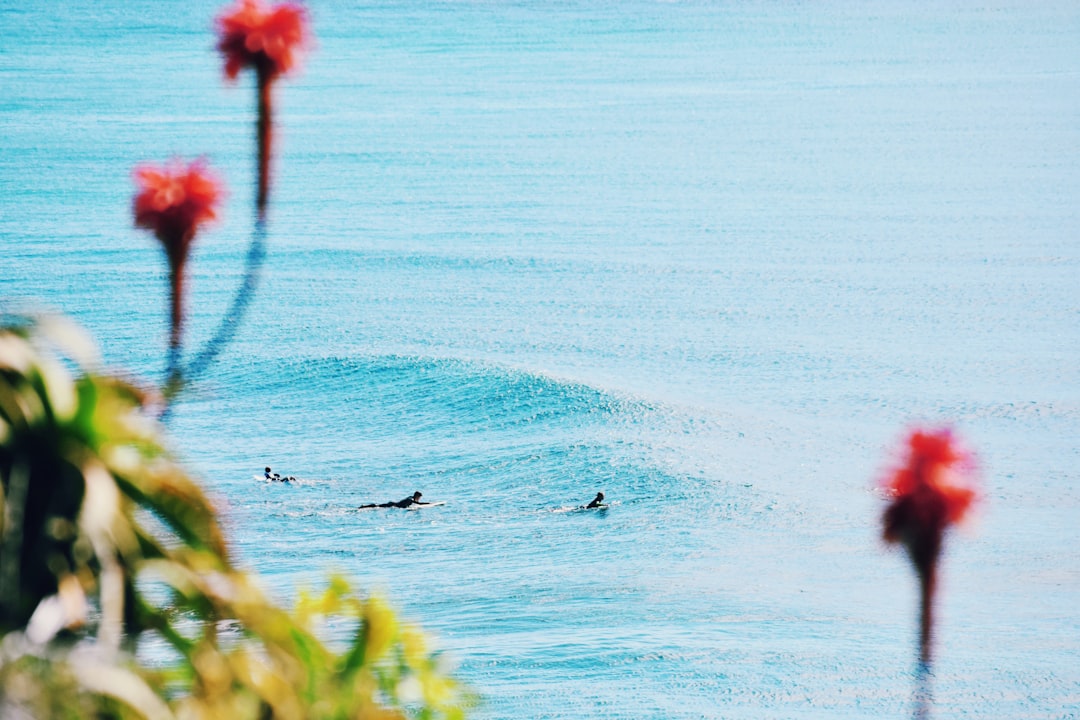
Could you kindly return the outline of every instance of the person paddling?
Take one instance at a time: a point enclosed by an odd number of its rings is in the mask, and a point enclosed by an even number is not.
[[[280,474],[276,473],[271,474],[271,467],[265,467],[264,476],[265,479],[279,482],[288,482],[296,479],[292,476],[282,477]]]
[[[418,491],[410,496],[395,502],[389,502],[378,504],[368,504],[362,505],[357,509],[380,508],[407,508],[416,505],[429,505],[433,503],[421,501],[422,493]]]
[[[603,507],[604,496],[603,492],[598,492],[595,498],[584,507],[587,509],[591,509],[596,508]]]

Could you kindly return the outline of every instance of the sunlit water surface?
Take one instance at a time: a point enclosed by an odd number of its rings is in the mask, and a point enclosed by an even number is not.
[[[235,342],[176,408],[168,427],[173,445],[220,504],[237,554],[285,602],[328,570],[342,570],[431,632],[483,699],[478,718],[873,718],[911,715],[916,588],[903,556],[884,550],[877,535],[882,500],[871,488],[911,423],[951,423],[980,457],[985,495],[976,523],[952,537],[944,570],[932,703],[934,717],[1062,718],[1080,716],[1080,499],[1077,440],[1080,433],[1080,9],[1074,2],[936,7],[923,3],[631,3],[310,3],[318,43],[300,75],[278,86],[279,147],[266,264],[252,312]],[[216,2],[75,1],[60,10],[43,3],[0,3],[0,298],[65,310],[94,332],[109,363],[159,380],[166,332],[163,261],[152,239],[130,227],[131,166],[204,153],[231,188],[220,224],[200,237],[193,261],[188,333],[196,345],[210,334],[238,282],[251,225],[252,78],[225,87],[210,28]],[[416,490],[447,505],[418,512],[354,510],[358,504],[402,498]],[[302,480],[285,486],[254,480],[265,464]],[[602,489],[611,505],[599,513],[573,510]]]

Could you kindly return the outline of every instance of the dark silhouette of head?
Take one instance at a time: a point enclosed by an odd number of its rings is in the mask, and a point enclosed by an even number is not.
[[[598,492],[596,498],[597,501],[601,501],[605,498],[603,492]]]
[[[415,491],[412,497],[414,501],[419,501],[422,495],[422,493],[418,491]]]
[[[265,469],[265,473],[269,474],[271,471],[271,469],[268,465]]]

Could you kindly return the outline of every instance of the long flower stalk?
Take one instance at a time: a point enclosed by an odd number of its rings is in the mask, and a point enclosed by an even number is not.
[[[245,66],[255,69],[257,86],[257,166],[258,170],[256,200],[257,216],[264,220],[269,199],[273,135],[273,113],[272,90],[274,81],[295,67],[297,51],[306,44],[308,37],[306,14],[301,6],[286,2],[265,10],[257,0],[242,0],[216,18],[219,37],[218,48],[225,59],[225,75],[230,80],[234,80]]]
[[[172,387],[179,383],[181,374],[180,363],[183,340],[184,310],[184,297],[186,285],[186,267],[191,247],[199,229],[216,218],[216,210],[222,190],[219,182],[207,169],[204,161],[198,160],[186,165],[178,158],[162,167],[146,164],[138,166],[133,173],[137,188],[133,203],[133,213],[136,226],[150,230],[161,243],[169,265],[170,305],[170,329],[167,364],[167,387]]]
[[[928,667],[932,659],[934,624],[934,610],[938,581],[938,570],[945,534],[949,527],[963,519],[976,497],[976,492],[967,482],[973,474],[973,458],[959,447],[948,429],[934,431],[915,430],[908,435],[905,462],[890,473],[883,485],[891,500],[883,515],[883,538],[890,543],[898,543],[904,546],[916,572],[920,584],[919,659],[921,666]]]
[[[265,68],[265,64],[261,64],[257,71],[258,98],[257,131],[258,155],[258,181],[256,202],[257,214],[260,221],[264,221],[269,198],[270,168],[273,140],[273,134],[272,113],[273,109],[272,96],[272,78]]]

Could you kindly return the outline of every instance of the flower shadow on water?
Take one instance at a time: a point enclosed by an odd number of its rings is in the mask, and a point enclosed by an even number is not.
[[[199,352],[195,355],[184,369],[177,359],[175,366],[171,361],[168,376],[167,395],[171,397],[181,390],[185,384],[195,381],[208,368],[234,337],[255,295],[266,252],[266,219],[258,219],[255,224],[251,242],[246,256],[244,275],[234,297],[214,333]],[[160,418],[163,421],[168,419],[171,403],[165,406]]]
[[[186,374],[189,380],[201,375],[234,336],[254,296],[263,262],[265,258],[266,222],[261,219],[256,222],[246,259],[244,277],[230,305],[214,334],[199,353],[190,362]]]
[[[930,720],[933,701],[933,675],[930,663],[920,660],[917,664],[915,672],[913,695],[913,720]]]

